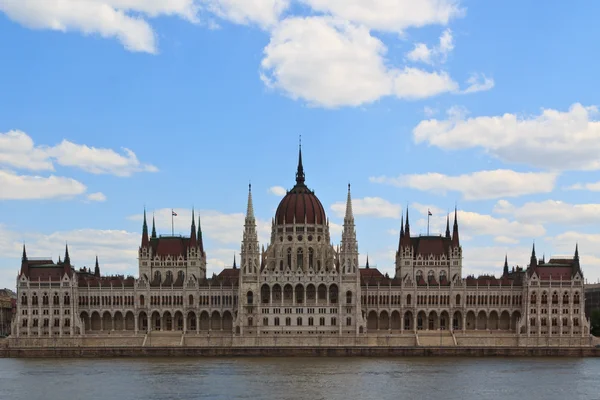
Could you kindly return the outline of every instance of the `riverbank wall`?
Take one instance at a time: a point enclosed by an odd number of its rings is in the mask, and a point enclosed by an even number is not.
[[[0,349],[0,357],[5,358],[102,358],[125,357],[351,357],[421,357],[425,356],[440,357],[600,357],[600,348],[590,347],[439,347],[322,347],[315,348],[305,347],[259,347],[253,348],[207,347],[67,347],[45,348],[23,348],[5,347]]]

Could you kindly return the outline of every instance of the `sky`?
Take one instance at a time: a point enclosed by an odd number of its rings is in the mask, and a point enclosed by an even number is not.
[[[175,209],[174,233],[189,236],[192,206],[201,217],[209,275],[231,265],[240,248],[248,186],[251,182],[261,244],[268,244],[271,219],[286,189],[293,187],[300,135],[307,185],[316,192],[330,219],[333,244],[339,244],[347,184],[351,183],[360,259],[393,276],[401,214],[409,209],[412,234],[427,234],[427,211],[431,210],[430,234],[443,232],[447,214],[457,208],[465,274],[501,274],[505,254],[510,266],[526,266],[534,243],[538,257],[571,256],[578,244],[585,278],[596,283],[600,278],[600,127],[597,71],[600,3],[595,1],[558,1],[374,0],[63,0],[0,0],[0,287],[14,288],[24,242],[29,256],[59,258],[68,242],[72,262],[76,267],[91,266],[97,254],[103,274],[137,275],[137,252],[141,238],[143,209],[155,216],[159,233],[171,234],[171,209]]]

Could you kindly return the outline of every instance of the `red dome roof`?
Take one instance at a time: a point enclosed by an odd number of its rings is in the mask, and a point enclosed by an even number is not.
[[[301,224],[305,222],[309,224],[326,224],[326,217],[324,209],[320,201],[314,193],[304,183],[305,179],[302,161],[301,149],[300,148],[298,168],[296,175],[296,185],[286,195],[282,200],[279,205],[276,212],[275,219],[276,224],[290,224],[294,222]]]
[[[287,193],[280,203],[277,209],[275,219],[277,224],[281,224],[285,223],[292,224],[295,218],[296,223],[301,224],[305,222],[309,224],[325,224],[326,220],[325,210],[316,195],[305,186],[301,187],[297,185]]]

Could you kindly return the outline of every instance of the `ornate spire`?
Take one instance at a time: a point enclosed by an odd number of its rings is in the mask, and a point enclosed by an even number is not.
[[[152,239],[156,239],[157,237],[155,225],[155,217],[153,212],[152,226],[152,230],[151,237]]]
[[[369,258],[367,253],[366,262],[366,269],[369,269],[370,268],[369,263]]]
[[[301,137],[300,136],[299,151],[299,155],[297,171],[296,176],[296,184],[299,185],[303,186],[305,182],[305,176],[302,161],[301,141]]]
[[[254,212],[253,205],[251,188],[251,184],[249,183],[248,188],[249,186],[247,205],[247,210],[246,219],[248,220],[249,218],[254,219]]]
[[[579,260],[578,244],[579,243],[576,243],[576,247],[574,257],[575,260]]]
[[[507,259],[507,255],[506,253],[505,258],[503,272],[503,276],[508,276],[509,272]]]
[[[408,207],[407,205],[406,214],[405,231],[406,232],[404,232],[407,237],[410,238],[410,231],[409,216],[409,212]]]
[[[202,254],[204,254],[204,251],[202,234],[201,225],[200,216],[199,214],[198,221],[198,232],[197,237],[198,245]]]
[[[573,267],[572,271],[572,275],[574,275],[578,272],[583,278],[583,274],[581,270],[579,256],[578,248],[578,244],[576,242],[576,247],[574,257]]]
[[[447,215],[447,223],[445,237],[449,239],[451,238],[450,232],[449,221],[449,212]]]
[[[64,264],[70,265],[70,258],[68,248],[68,244],[66,244],[65,249]]]
[[[98,256],[96,255],[95,265],[94,274],[96,277],[100,277],[100,269],[99,265]]]
[[[535,242],[534,242],[532,247],[532,251],[530,259],[530,266],[533,267],[537,266],[537,259],[535,251]]]
[[[233,265],[233,269],[237,269],[236,260],[236,254],[234,253]]]
[[[146,209],[144,208],[143,224],[142,241],[141,246],[143,247],[147,247],[149,243],[148,233],[148,229],[146,215]]]
[[[20,274],[23,275],[27,276],[29,275],[29,271],[27,257],[26,253],[25,244],[23,244],[23,251],[22,258],[21,269]]]
[[[344,221],[344,223],[352,223],[353,225],[354,220],[352,207],[351,192],[351,186],[349,182],[348,185],[348,191],[347,196],[346,211]]]
[[[457,219],[457,207],[455,206],[454,222],[453,227],[452,239],[452,243],[454,247],[458,247],[460,245],[459,234]]]
[[[197,245],[197,234],[196,229],[194,212],[194,208],[192,208],[192,215],[191,219],[192,219],[191,225],[190,242],[190,247],[196,247]]]

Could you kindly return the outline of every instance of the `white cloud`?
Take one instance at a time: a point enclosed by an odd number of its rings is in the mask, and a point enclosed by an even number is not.
[[[541,193],[547,193],[553,190],[557,175],[553,173],[541,173],[531,172],[523,173],[510,170],[492,170],[488,171],[482,171],[456,176],[450,176],[438,173],[403,175],[396,177],[369,177],[370,182],[393,185],[399,187],[406,187],[435,193],[444,194],[449,191],[460,191],[465,199],[472,200],[491,199],[501,197],[514,197],[528,194]]]
[[[47,29],[65,32],[72,31],[79,31],[86,35],[95,34],[105,38],[117,38],[128,51],[153,53],[157,52],[156,36],[149,24],[142,16],[156,17],[162,15],[175,15],[191,21],[196,21],[196,8],[193,0],[171,0],[167,1],[157,0],[3,0],[0,4],[0,10],[13,20],[27,27],[34,29]]]
[[[268,87],[281,90],[292,98],[305,100],[310,104],[326,107],[353,106],[373,102],[384,96],[394,95],[400,98],[411,99],[425,98],[446,92],[457,91],[457,85],[446,72],[428,72],[414,68],[394,69],[387,66],[384,58],[387,48],[380,40],[372,36],[367,28],[344,21],[325,17],[311,17],[303,18],[295,17],[283,20],[274,30],[269,44],[264,51],[264,58],[261,64],[261,78]]]
[[[274,26],[278,21],[283,12],[289,7],[290,0],[201,0],[207,9],[219,17],[233,22],[239,24],[251,24],[255,23],[264,28],[268,28]]]
[[[556,170],[600,170],[600,122],[594,118],[599,113],[596,107],[585,107],[576,102],[565,112],[545,108],[539,116],[523,117],[512,114],[505,114],[501,116],[466,118],[450,118],[446,120],[433,119],[421,121],[413,130],[414,139],[416,143],[426,142],[430,145],[446,149],[480,148],[504,161],[524,164]]]
[[[543,236],[546,232],[544,226],[538,221],[524,222],[502,218],[497,218],[490,215],[467,211],[458,210],[458,221],[461,240],[469,238],[484,236],[493,236],[495,241],[505,243],[514,242],[518,238],[533,238]],[[431,206],[423,206],[416,204],[412,204],[410,209],[415,208],[419,211],[418,216],[424,216],[413,223],[417,226],[422,228],[427,226],[427,209],[431,210],[433,215],[430,218],[430,232],[435,233],[444,233],[446,227],[447,213],[441,209]],[[450,214],[450,228],[452,229],[454,215],[453,210]],[[411,221],[414,221],[415,216],[413,213]]]
[[[446,29],[440,37],[438,45],[430,49],[426,44],[420,43],[415,44],[414,49],[407,54],[407,59],[413,62],[422,62],[428,64],[433,64],[437,62],[442,63],[446,61],[448,55],[454,48],[452,33],[450,29]]]
[[[86,191],[86,186],[80,182],[70,178],[56,176],[52,175],[48,177],[19,175],[10,171],[0,170],[0,200],[24,200],[37,199],[60,198],[70,198],[82,194]]]
[[[586,190],[594,192],[596,192],[600,191],[600,180],[599,182],[589,183],[578,183],[570,186],[565,189],[569,190]]]
[[[123,149],[123,155],[111,149],[91,147],[86,145],[81,145],[65,140],[54,146],[36,146],[30,136],[21,131],[13,130],[4,134],[0,133],[0,163],[11,167],[36,171],[45,170],[54,170],[54,163],[62,166],[78,168],[94,174],[111,174],[119,176],[129,176],[136,172],[154,172],[158,169],[152,165],[140,163],[134,152],[128,149]]]
[[[125,148],[122,150],[124,154],[120,154],[111,149],[99,148],[76,144],[64,139],[59,145],[47,149],[48,155],[56,160],[59,165],[79,168],[85,171],[96,174],[111,174],[119,176],[129,176],[136,172],[156,172],[157,168],[151,165],[147,165],[141,164],[133,151]]]
[[[106,201],[107,198],[106,197],[103,193],[99,192],[95,192],[95,193],[88,194],[87,199],[91,201],[102,202]]]
[[[424,115],[428,117],[431,117],[438,113],[438,110],[434,108],[427,106],[425,106],[423,110]]]
[[[494,241],[498,243],[513,244],[517,244],[520,242],[517,239],[505,236],[498,236],[494,238]]]
[[[279,196],[285,196],[287,192],[287,191],[284,187],[280,186],[273,186],[268,189],[268,192],[274,195]]]
[[[509,257],[508,258],[509,269],[515,266],[526,267],[528,263],[531,250],[531,247],[515,246],[508,246],[463,246],[463,278],[470,274],[476,276],[486,274],[490,274],[500,278],[502,274],[505,256]]]
[[[467,94],[490,90],[495,86],[495,81],[491,78],[486,77],[484,74],[472,74],[467,81],[469,86],[460,93]]]
[[[401,210],[401,206],[398,204],[394,204],[384,199],[377,197],[366,197],[361,199],[352,199],[352,207],[354,216],[367,216],[379,218],[400,218]],[[342,217],[345,215],[346,205],[346,201],[341,202],[337,202],[331,205],[331,209],[335,212],[337,216]]]
[[[203,236],[212,240],[220,244],[233,244],[238,245],[241,243],[244,227],[245,214],[241,212],[237,213],[224,213],[214,210],[195,210],[196,224],[199,216],[201,221]],[[178,215],[171,219],[171,208],[162,208],[147,214],[148,224],[151,224],[152,213],[154,214],[156,223],[157,233],[161,233],[170,234],[172,228],[171,224],[173,220],[174,233],[189,236],[191,229],[191,209],[181,208],[175,208],[174,211]],[[264,221],[257,218],[257,230],[260,243],[266,245],[270,238],[271,226],[270,221]],[[144,214],[138,214],[127,217],[132,220],[142,221]]]
[[[600,223],[600,204],[591,203],[589,204],[572,204],[554,200],[547,200],[540,202],[529,202],[519,207],[517,207],[506,201],[498,202],[493,211],[497,213],[511,215],[518,221],[526,222],[543,221],[547,223],[556,223],[568,225],[581,225],[596,224]]]
[[[465,10],[459,6],[458,0],[421,0],[417,2],[410,0],[301,0],[311,6],[314,10],[326,13],[376,30],[396,32],[400,32],[410,27],[421,27],[434,24],[445,25],[452,19],[464,16]]]

